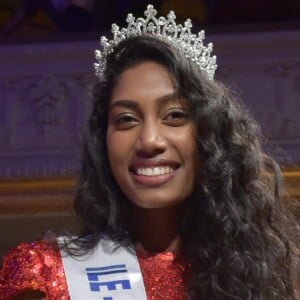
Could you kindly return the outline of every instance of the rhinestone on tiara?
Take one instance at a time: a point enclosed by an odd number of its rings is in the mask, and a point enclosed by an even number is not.
[[[107,55],[113,52],[115,46],[127,38],[138,36],[148,36],[158,38],[168,42],[175,46],[178,49],[190,60],[196,64],[201,70],[206,72],[209,79],[213,80],[215,71],[217,67],[216,60],[216,56],[211,56],[213,46],[210,42],[206,47],[203,43],[205,36],[203,29],[196,35],[191,33],[192,24],[190,19],[188,19],[184,22],[184,26],[175,22],[176,16],[172,10],[168,13],[167,18],[163,17],[156,18],[157,11],[150,3],[144,13],[145,18],[140,17],[136,19],[130,12],[127,16],[127,28],[121,28],[121,30],[117,24],[112,24],[113,39],[109,40],[104,36],[101,37],[101,41],[102,51],[96,49],[95,54],[97,62],[94,64],[96,75],[102,81],[105,72]]]

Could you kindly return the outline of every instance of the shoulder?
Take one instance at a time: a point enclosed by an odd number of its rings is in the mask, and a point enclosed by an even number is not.
[[[59,248],[56,242],[52,241],[41,240],[36,242],[28,243],[23,243],[14,248],[10,251],[7,254],[4,258],[3,263],[3,269],[10,269],[14,266],[20,268],[20,267],[39,266],[45,265],[50,267],[56,260],[60,258]]]
[[[56,252],[59,250],[57,244],[55,240],[38,240],[40,241],[36,241],[28,243],[22,243],[17,246],[8,252],[6,256],[4,257],[14,256],[19,254],[20,253],[26,253],[30,255],[34,253],[42,253],[45,251],[52,251]]]
[[[5,299],[29,289],[39,290],[47,293],[48,289],[47,285],[50,283],[53,278],[58,278],[57,275],[61,272],[63,273],[62,261],[61,260],[59,248],[56,242],[51,241],[42,240],[30,243],[22,243],[13,249],[4,257],[1,271],[0,272],[0,295],[5,295],[4,298],[0,297],[0,299]]]

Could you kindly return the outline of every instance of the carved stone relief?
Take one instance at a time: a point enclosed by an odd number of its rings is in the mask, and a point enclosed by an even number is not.
[[[79,166],[80,144],[85,130],[87,117],[91,108],[91,100],[89,89],[93,79],[92,68],[93,57],[91,49],[95,49],[95,42],[76,42],[76,51],[71,51],[68,43],[21,45],[12,45],[0,49],[0,54],[3,58],[4,67],[0,69],[0,179],[10,179],[34,177],[48,177],[67,176],[78,172]],[[238,35],[215,36],[213,40],[216,46],[219,66],[216,77],[229,84],[246,104],[259,123],[266,138],[270,140],[275,157],[287,164],[300,164],[300,45],[299,32],[279,35],[275,32]]]
[[[1,78],[1,94],[5,94],[5,101],[1,100],[1,114],[0,123],[1,127],[0,134],[0,178],[49,177],[70,175],[78,171],[78,152],[90,105],[88,89],[89,75],[83,74],[43,74],[36,76]]]
[[[246,62],[242,65],[228,65],[220,66],[221,71],[219,75],[222,81],[224,81],[236,91],[239,97],[248,107],[250,111],[261,126],[263,134],[268,142],[275,157],[285,164],[299,164],[300,160],[300,99],[300,54],[298,62],[272,62],[256,64],[254,67]]]

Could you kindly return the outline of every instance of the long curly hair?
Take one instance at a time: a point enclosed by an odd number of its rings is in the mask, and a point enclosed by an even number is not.
[[[128,68],[144,61],[154,61],[166,67],[172,78],[178,94],[188,101],[191,117],[196,124],[197,132],[196,142],[201,158],[199,173],[192,196],[188,200],[186,215],[181,226],[182,254],[190,261],[194,271],[188,286],[189,299],[295,299],[294,288],[299,267],[299,226],[287,208],[287,198],[280,169],[273,159],[264,153],[261,146],[262,137],[260,128],[244,106],[236,100],[232,93],[219,82],[211,80],[176,49],[167,43],[152,37],[134,37],[121,42],[107,58],[107,66],[103,80],[96,83],[93,89],[94,101],[83,148],[82,165],[77,191],[74,203],[75,212],[82,222],[83,230],[76,241],[81,250],[87,251],[93,248],[103,233],[123,245],[130,245],[130,237],[127,231],[129,203],[113,178],[109,163],[106,144],[107,118],[108,106],[115,83],[121,73]]]

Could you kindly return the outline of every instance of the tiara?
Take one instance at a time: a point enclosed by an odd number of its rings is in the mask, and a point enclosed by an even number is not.
[[[205,36],[203,29],[196,35],[191,33],[192,23],[189,18],[184,22],[184,26],[175,22],[176,16],[172,10],[168,13],[167,18],[163,17],[156,18],[157,11],[150,3],[144,13],[145,18],[140,17],[136,19],[131,13],[128,14],[126,20],[128,24],[126,29],[125,27],[120,29],[118,25],[114,23],[112,26],[113,39],[109,40],[104,36],[101,37],[100,42],[102,47],[102,51],[96,49],[95,54],[97,62],[94,64],[96,76],[102,81],[105,72],[107,55],[114,51],[114,47],[122,41],[128,38],[138,36],[148,36],[160,39],[168,42],[173,45],[183,53],[186,57],[197,65],[199,69],[206,72],[209,79],[213,80],[215,71],[217,67],[216,60],[216,56],[210,56],[214,45],[210,42],[206,47],[203,43]]]

